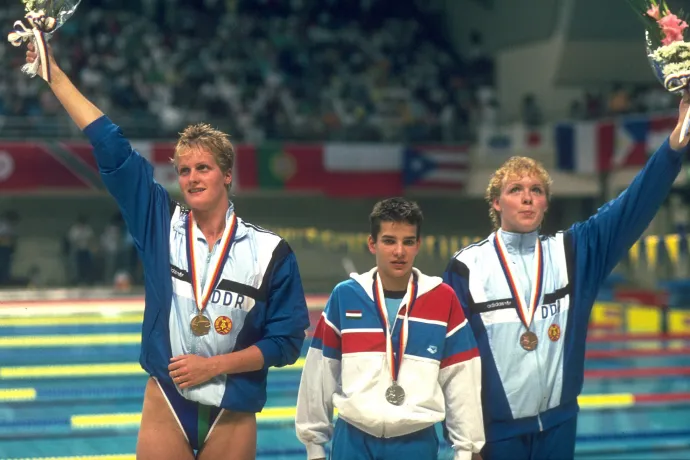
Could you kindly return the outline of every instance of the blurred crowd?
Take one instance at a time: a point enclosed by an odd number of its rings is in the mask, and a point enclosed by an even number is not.
[[[493,72],[491,60],[481,52],[481,36],[473,34],[474,49],[460,57],[442,38],[440,20],[415,8],[415,1],[373,0],[165,0],[122,1],[96,0],[81,4],[75,15],[62,26],[52,40],[57,60],[79,87],[109,114],[123,113],[151,131],[150,136],[168,137],[192,120],[222,120],[237,139],[255,142],[265,139],[320,140],[463,140],[469,136],[477,87],[492,84]],[[23,62],[23,52],[7,46],[0,48],[5,65],[0,70],[0,115],[46,118],[61,114],[60,107],[41,82],[29,79],[17,70]],[[10,25],[23,14],[16,6],[0,10],[0,23]]]
[[[502,115],[494,85],[494,64],[479,32],[468,30],[467,48],[457,52],[447,43],[442,19],[419,7],[423,2],[412,0],[90,0],[81,4],[75,15],[62,26],[51,40],[59,63],[82,91],[124,127],[129,137],[170,138],[191,122],[208,121],[231,133],[235,140],[259,143],[264,140],[438,142],[473,141],[477,126],[489,127],[506,122]],[[30,79],[17,70],[23,64],[24,52],[8,45],[0,47],[0,57],[5,65],[0,68],[0,127],[14,119],[36,127],[31,136],[49,136],[51,123],[68,123],[57,101],[38,78]],[[663,111],[678,102],[659,85],[631,86],[615,83],[587,91],[582,99],[573,101],[569,116],[574,119],[590,119],[636,112]],[[534,95],[525,94],[519,120],[529,127],[540,127],[545,121],[542,103]],[[0,21],[8,29],[23,13],[19,0],[0,10]]]

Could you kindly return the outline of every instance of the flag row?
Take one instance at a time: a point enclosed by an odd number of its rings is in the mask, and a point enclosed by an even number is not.
[[[400,144],[338,144],[265,143],[260,145],[237,145],[233,182],[237,192],[268,191],[280,191],[300,193],[318,193],[330,196],[355,197],[372,197],[398,195],[408,190],[435,190],[458,191],[463,189],[468,178],[470,164],[469,149],[465,146],[406,145]],[[103,189],[91,146],[85,142],[0,142],[0,192],[23,192],[49,190]],[[156,181],[168,188],[176,188],[177,174],[171,162],[175,143],[138,141],[132,143],[134,149],[153,164]]]
[[[238,192],[267,191],[303,192],[348,197],[372,197],[398,195],[407,191],[461,191],[466,188],[471,170],[496,166],[512,155],[533,156],[553,163],[558,170],[582,174],[592,174],[624,168],[639,168],[664,141],[676,125],[677,114],[653,116],[631,116],[602,121],[576,121],[529,129],[524,126],[480,129],[476,143],[450,146],[365,143],[288,143],[268,142],[257,145],[240,144],[236,146],[237,155],[234,170],[233,184]],[[0,191],[19,192],[96,189],[103,188],[92,153],[92,147],[85,141],[62,142],[58,141],[0,142]],[[175,169],[170,161],[174,150],[174,142],[133,141],[133,147],[153,164],[157,181],[169,188],[175,188],[177,180]]]

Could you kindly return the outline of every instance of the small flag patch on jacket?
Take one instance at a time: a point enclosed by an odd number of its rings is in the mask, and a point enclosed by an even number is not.
[[[348,318],[361,319],[362,317],[362,312],[358,310],[346,310],[346,317]]]

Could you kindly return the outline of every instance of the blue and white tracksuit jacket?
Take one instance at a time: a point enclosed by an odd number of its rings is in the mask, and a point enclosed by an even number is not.
[[[541,239],[544,256],[544,281],[542,295],[530,329],[538,335],[538,345],[535,351],[524,351],[519,344],[519,337],[525,330],[518,314],[493,244],[496,232],[485,240],[459,251],[450,262],[444,274],[444,280],[455,289],[476,338],[482,362],[482,397],[486,438],[490,442],[548,429],[576,415],[578,409],[577,398],[583,386],[586,337],[591,310],[601,284],[650,223],[662,204],[680,170],[683,153],[671,150],[667,139],[623,193],[605,205],[591,218],[553,236],[539,236],[535,233],[520,235],[499,231],[508,250],[509,262],[523,289],[523,298],[530,299],[532,257],[537,236]]]
[[[219,281],[212,294],[204,313],[212,320],[210,334],[198,338],[191,333],[190,321],[198,311],[193,296],[186,247],[186,226],[188,213],[170,198],[166,190],[154,181],[152,165],[132,148],[118,127],[104,115],[83,130],[94,147],[94,154],[104,183],[117,202],[140,255],[145,271],[145,302],[140,359],[143,369],[163,383],[175,385],[167,372],[171,357],[191,353],[206,357],[238,351],[254,345],[261,350],[264,360],[264,369],[247,373],[219,376],[197,387],[179,391],[186,399],[241,412],[260,412],[266,401],[266,381],[268,368],[294,363],[299,356],[309,323],[307,307],[295,256],[286,242],[276,235],[237,218],[237,230]],[[195,243],[196,266],[205,268],[210,251],[202,234],[198,232],[200,236]],[[230,331],[214,329],[215,320],[222,316],[229,318],[232,324]],[[230,218],[235,209],[231,206],[225,218]]]
[[[341,419],[375,438],[392,438],[417,432],[445,419],[456,459],[468,460],[483,447],[484,441],[480,395],[480,365],[476,343],[455,295],[440,277],[429,277],[414,269],[418,277],[418,296],[409,316],[408,339],[397,382],[405,389],[406,399],[402,406],[393,406],[386,401],[385,394],[392,381],[386,350],[386,336],[372,290],[372,282],[376,273],[375,268],[366,273],[351,275],[351,279],[338,284],[333,291],[316,328],[303,370],[297,402],[296,427],[297,436],[307,447],[308,459],[325,458],[325,446],[333,436],[332,418],[336,408]],[[398,350],[400,333],[408,302],[403,298],[392,332],[393,350]]]

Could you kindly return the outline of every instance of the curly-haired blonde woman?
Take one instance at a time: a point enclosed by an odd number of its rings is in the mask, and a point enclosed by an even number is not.
[[[510,459],[566,459],[574,457],[578,400],[583,384],[585,343],[590,314],[600,285],[649,224],[666,198],[679,171],[688,140],[680,141],[681,125],[690,104],[690,97],[686,93],[681,103],[678,125],[624,192],[601,208],[594,216],[554,235],[540,235],[540,227],[550,203],[551,179],[543,167],[531,158],[513,157],[494,173],[487,189],[486,196],[495,230],[489,237],[456,253],[445,271],[444,280],[454,288],[478,343],[482,365],[482,401],[486,440],[482,453],[483,460]]]

